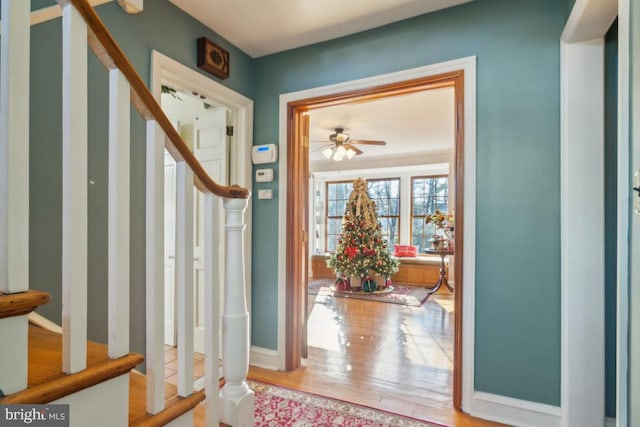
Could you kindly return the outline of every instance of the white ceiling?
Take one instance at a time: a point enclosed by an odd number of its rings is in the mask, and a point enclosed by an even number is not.
[[[447,156],[452,152],[454,145],[454,88],[442,88],[409,94],[383,98],[369,102],[349,104],[323,108],[310,111],[310,161],[312,170],[323,170],[341,168],[363,167],[362,165],[382,164],[391,160],[407,165],[446,160]],[[329,136],[335,127],[343,127],[351,139],[382,140],[386,142],[386,146],[357,145],[364,153],[349,160],[338,162],[325,160],[319,149],[327,145]]]
[[[454,127],[454,102],[453,89],[448,88],[380,99],[373,101],[317,109],[310,112],[310,137],[311,145],[310,167],[312,171],[375,168],[393,166],[408,166],[430,163],[447,162],[453,149]],[[168,0],[250,55],[256,57],[336,38],[467,2],[471,0],[234,0]],[[383,147],[364,145],[358,146],[364,153],[351,160],[341,162],[327,161],[316,148],[322,147],[335,127],[343,127],[352,139],[384,140],[388,144]]]
[[[472,0],[278,0],[171,0],[169,1],[199,21],[251,56],[257,57],[319,42],[333,39],[467,2]]]

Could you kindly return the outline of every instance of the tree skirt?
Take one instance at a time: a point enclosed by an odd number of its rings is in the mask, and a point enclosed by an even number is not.
[[[344,426],[349,427],[381,427],[385,426],[410,427],[443,427],[439,425],[355,404],[254,381],[246,381],[256,394],[255,407],[255,427],[279,427],[283,426],[302,427]]]
[[[426,301],[429,295],[429,289],[424,287],[415,286],[393,283],[393,290],[389,292],[377,292],[373,293],[361,292],[342,292],[332,290],[334,279],[324,278],[309,280],[308,293],[312,295],[318,295],[318,298],[331,296],[338,297],[362,299],[383,302],[419,307]]]

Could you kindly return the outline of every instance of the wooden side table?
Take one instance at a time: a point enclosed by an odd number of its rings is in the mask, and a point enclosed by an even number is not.
[[[440,275],[436,284],[431,288],[428,293],[431,294],[437,292],[442,285],[446,286],[449,291],[453,293],[454,289],[448,282],[447,273],[445,267],[445,256],[450,255],[454,255],[454,251],[449,249],[425,249],[424,253],[432,255],[440,255],[441,258]]]

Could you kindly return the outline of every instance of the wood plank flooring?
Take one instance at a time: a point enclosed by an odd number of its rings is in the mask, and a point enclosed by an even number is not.
[[[302,368],[289,372],[276,372],[255,367],[250,368],[249,377],[256,380],[339,399],[450,426],[500,426],[500,424],[479,420],[456,411],[452,407],[453,333],[454,326],[453,295],[444,290],[428,298],[423,307],[411,307],[394,304],[334,297],[318,298],[312,308],[309,319],[309,355]]]
[[[248,378],[298,390],[343,400],[453,427],[479,427],[500,426],[500,424],[479,420],[454,410],[452,406],[453,333],[453,295],[444,290],[430,297],[422,307],[412,307],[372,301],[329,297],[310,298],[309,335],[309,358],[303,361],[303,367],[289,372],[267,370],[251,366]],[[174,379],[171,365],[172,353],[167,351],[167,381]],[[203,425],[201,409],[196,414],[196,425]]]

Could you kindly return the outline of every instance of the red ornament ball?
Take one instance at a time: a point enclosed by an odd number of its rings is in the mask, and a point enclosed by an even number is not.
[[[345,291],[349,289],[350,285],[349,280],[343,277],[340,277],[335,280],[334,285],[334,289],[337,291]]]

